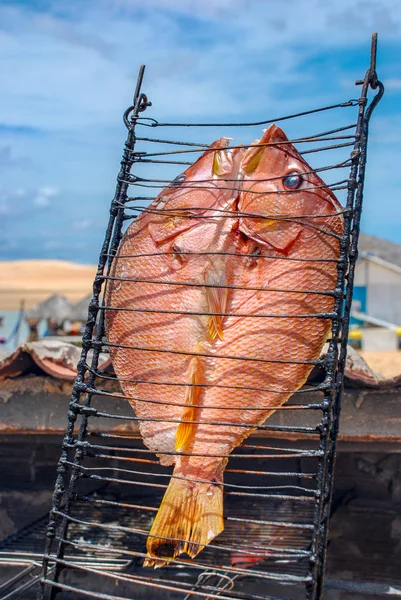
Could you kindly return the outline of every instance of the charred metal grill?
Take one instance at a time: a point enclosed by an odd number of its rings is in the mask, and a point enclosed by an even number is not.
[[[257,123],[165,123],[142,115],[150,104],[141,90],[144,68],[140,70],[133,103],[123,115],[128,134],[95,282],[83,342],[83,349],[70,405],[47,536],[40,599],[95,597],[101,599],[157,598],[288,599],[316,600],[321,597],[341,395],[363,191],[369,119],[384,90],[375,73],[376,35],[372,42],[371,65],[362,81],[360,98]],[[158,571],[143,567],[146,539],[172,470],[161,466],[152,452],[136,441],[138,418],[127,406],[127,413],[113,408],[113,402],[124,398],[115,379],[98,368],[99,355],[112,345],[105,339],[105,312],[112,309],[105,302],[105,286],[112,277],[111,266],[127,223],[147,207],[154,197],[142,195],[144,189],[161,190],[177,175],[177,166],[188,165],[209,147],[211,131],[246,131],[248,139],[255,128],[292,119],[301,132],[291,140],[301,153],[316,156],[315,171],[333,179],[329,186],[343,203],[344,233],[340,238],[337,285],[329,294],[335,299],[333,312],[307,315],[312,319],[329,319],[332,331],[325,356],[311,362],[325,377],[302,388],[231,455],[224,483],[226,529],[193,560],[179,557]],[[184,129],[189,138],[193,132],[208,132],[204,141],[173,141],[167,136],[150,137],[146,132]],[[320,133],[305,136],[302,132],[305,116]],[[108,570],[101,564],[109,557],[128,563]],[[100,423],[119,422],[119,432],[107,433]],[[96,407],[98,398],[107,397],[111,409],[106,412]],[[100,486],[95,495],[82,492],[87,483]],[[305,414],[301,425],[291,417],[301,412]],[[77,556],[96,557],[98,561],[78,561]],[[377,90],[371,102],[367,99],[369,89]],[[281,315],[252,315],[273,318]],[[157,352],[172,352],[159,347]],[[329,130],[326,122],[335,123]]]

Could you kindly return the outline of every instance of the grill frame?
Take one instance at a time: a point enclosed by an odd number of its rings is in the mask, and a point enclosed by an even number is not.
[[[376,51],[376,35],[372,40],[371,63],[363,81],[358,82],[362,87],[359,100],[305,112],[291,117],[347,106],[358,106],[355,141],[350,158],[350,174],[347,180],[347,201],[345,209],[345,230],[340,242],[340,258],[338,262],[338,276],[333,314],[328,314],[323,318],[332,318],[332,335],[324,361],[317,361],[315,366],[323,366],[326,372],[325,381],[315,388],[324,393],[323,403],[310,408],[322,411],[322,419],[316,427],[289,427],[269,424],[261,427],[267,431],[319,434],[318,460],[312,542],[310,547],[308,576],[304,580],[307,600],[321,599],[324,572],[328,522],[333,483],[335,448],[339,422],[340,406],[352,294],[363,193],[369,121],[373,110],[383,94],[384,88],[377,78],[375,69]],[[83,461],[88,455],[88,422],[91,416],[122,418],[112,414],[99,414],[91,404],[92,396],[99,394],[96,384],[100,352],[106,345],[103,340],[105,307],[101,298],[104,282],[109,278],[112,261],[121,240],[126,214],[129,186],[139,182],[130,172],[136,162],[145,162],[161,154],[147,154],[147,160],[135,151],[136,142],[147,139],[136,137],[136,126],[152,121],[140,116],[150,104],[141,90],[145,67],[141,67],[132,106],[123,114],[128,133],[107,229],[93,288],[93,294],[82,344],[83,348],[69,408],[67,429],[62,448],[47,535],[47,541],[44,555],[42,588],[38,595],[40,600],[49,592],[49,599],[53,600],[61,586],[60,577],[64,568],[74,565],[64,557],[72,513],[77,494],[77,485],[84,469]],[[378,91],[369,105],[367,96],[370,88]],[[56,564],[52,580],[48,579],[49,564]],[[52,551],[55,538],[59,540],[56,552]],[[87,365],[88,351],[93,350],[91,361]],[[285,405],[280,410],[293,409],[293,405]],[[343,305],[343,293],[347,279],[345,301]],[[273,494],[285,501],[286,495]],[[160,128],[171,124],[156,123]],[[207,124],[193,124],[195,128]],[[79,419],[78,432],[74,431]],[[79,591],[90,596],[84,589]],[[274,123],[283,119],[273,119]],[[343,146],[351,145],[347,141]],[[63,510],[60,505],[65,502]]]

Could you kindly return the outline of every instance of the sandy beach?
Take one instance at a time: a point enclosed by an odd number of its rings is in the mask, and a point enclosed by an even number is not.
[[[360,353],[371,368],[374,371],[386,377],[394,377],[401,374],[401,350],[397,351],[384,351],[368,352],[360,351]]]
[[[76,302],[86,295],[91,292],[92,284],[96,271],[96,265],[86,265],[58,260],[24,260],[20,261],[0,261],[0,310],[18,310],[21,300],[25,300],[25,308],[29,309],[52,294],[57,293],[64,295],[72,302]]]
[[[91,292],[93,280],[96,272],[96,265],[86,265],[58,260],[24,260],[22,261],[0,261],[0,311],[18,311],[21,299],[25,301],[25,308],[28,309],[56,292],[66,296],[71,302],[76,302]],[[373,370],[387,377],[391,377],[401,373],[401,351],[396,352],[360,352]]]

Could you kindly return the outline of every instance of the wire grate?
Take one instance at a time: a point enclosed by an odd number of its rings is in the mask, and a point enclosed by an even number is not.
[[[361,98],[261,122],[208,124],[164,123],[142,115],[151,104],[141,90],[144,68],[140,70],[133,104],[123,115],[128,134],[90,304],[77,378],[73,390],[47,534],[42,585],[38,598],[180,598],[319,599],[321,595],[341,393],[363,191],[369,118],[384,90],[375,73],[376,39],[373,35],[370,67],[361,83]],[[179,534],[166,537],[152,529],[153,519],[171,484],[211,489],[224,499],[224,532],[204,544]],[[259,335],[284,335],[291,352],[259,352],[247,340],[229,346],[205,344],[191,347],[174,343],[182,322],[208,322],[209,341],[218,339],[222,322],[232,319]],[[277,197],[277,183],[284,175],[272,172],[257,179],[246,176],[270,145],[290,153],[295,143],[301,156],[312,154],[317,164],[284,177],[288,184]],[[214,268],[222,260],[236,268],[272,265],[281,274],[275,281],[230,281],[214,277]],[[251,145],[245,141],[262,126],[292,119],[298,128],[313,127],[322,133],[269,141],[269,133]],[[236,232],[235,244],[225,245],[198,234],[198,246],[170,243],[176,233],[210,225]],[[277,211],[273,203],[291,200],[301,180],[305,194],[324,199],[331,210]],[[315,255],[286,251],[289,233],[302,230],[322,243]],[[191,165],[200,155],[212,157],[214,177],[177,177],[177,165]],[[203,280],[195,269],[190,277],[175,277],[159,264],[186,265],[190,259],[195,266],[209,261],[211,275]],[[239,145],[230,150],[210,144],[210,137],[220,129],[239,132]],[[151,223],[155,244],[128,244],[131,220],[140,238],[142,223]],[[175,329],[155,345],[144,334],[155,323],[173,321]],[[203,204],[198,192],[215,196],[218,185],[221,193],[241,199],[236,206]],[[319,358],[305,348],[316,331],[323,340],[330,327],[331,332],[325,353]],[[159,128],[164,132],[185,130],[188,141],[148,136],[145,131]],[[118,379],[101,371],[98,365],[100,352],[110,352]],[[166,207],[165,195],[178,189],[195,201]],[[204,465],[223,464],[230,458],[224,479],[214,479]],[[239,253],[235,246],[264,238],[266,223],[276,245],[254,243]],[[102,561],[112,557],[128,562],[122,570],[102,568]],[[198,379],[198,365],[214,365],[214,380]],[[204,432],[206,443],[188,445],[186,435],[193,430]],[[178,300],[200,292],[209,300],[206,306]],[[172,448],[164,442],[172,432],[181,431],[184,441]],[[222,400],[207,409],[199,402],[217,391]],[[190,472],[170,469],[171,462],[201,467]],[[242,177],[232,176],[229,168],[241,156]],[[100,563],[73,560],[79,553],[95,555]],[[313,378],[301,388],[312,368],[325,374],[318,382]],[[122,412],[117,404],[122,398],[134,405],[135,411]],[[234,308],[221,299],[230,293],[241,299]],[[300,286],[291,274],[303,271],[309,274]],[[95,495],[87,495],[83,490],[88,483],[99,488]],[[183,382],[181,365],[191,365],[190,376]],[[153,300],[164,293],[169,300],[160,307]],[[251,298],[263,298],[256,310],[249,309]],[[166,560],[156,560],[173,547],[177,552]],[[127,293],[122,302],[115,301],[121,288]],[[149,554],[156,538],[160,554]],[[367,97],[369,89],[378,90],[370,103]],[[203,141],[188,139],[200,130]],[[122,324],[123,332],[115,336],[116,323]],[[147,439],[146,446],[138,442],[139,432]],[[158,571],[143,565],[144,561],[160,567]],[[339,126],[327,130],[328,118]],[[238,441],[230,445],[224,439],[231,436]],[[260,201],[266,202],[267,210],[260,211]],[[315,173],[329,178],[324,184]]]

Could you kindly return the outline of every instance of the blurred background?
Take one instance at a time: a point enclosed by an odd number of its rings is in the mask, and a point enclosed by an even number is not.
[[[131,100],[140,63],[147,63],[144,89],[154,105],[145,113],[162,121],[253,121],[289,114],[352,99],[360,94],[354,83],[367,70],[371,32],[379,31],[378,73],[387,91],[372,121],[362,231],[369,236],[363,240],[363,249],[397,268],[368,264],[357,282],[358,310],[397,327],[401,324],[401,308],[394,305],[400,284],[401,250],[393,244],[401,243],[398,165],[401,139],[401,80],[400,45],[401,7],[395,0],[324,3],[311,0],[272,2],[248,0],[205,0],[201,3],[189,0],[111,0],[58,2],[49,0],[4,0],[0,4],[0,47],[2,59],[2,76],[0,80],[0,335],[3,349],[10,351],[29,336],[29,324],[21,317],[20,308],[30,309],[56,293],[77,304],[90,292],[116,178],[125,131],[121,116]],[[295,121],[288,124],[287,136],[305,135],[318,127],[304,119],[302,132]],[[392,296],[391,305],[385,309],[372,297],[376,293]],[[54,328],[40,320],[39,335],[54,333]],[[63,322],[68,311],[42,313]],[[69,333],[79,331],[73,313],[67,328]],[[202,132],[202,141],[213,142],[213,131]],[[322,115],[319,126],[330,128],[327,115]],[[362,326],[373,324],[360,320],[353,323]]]

